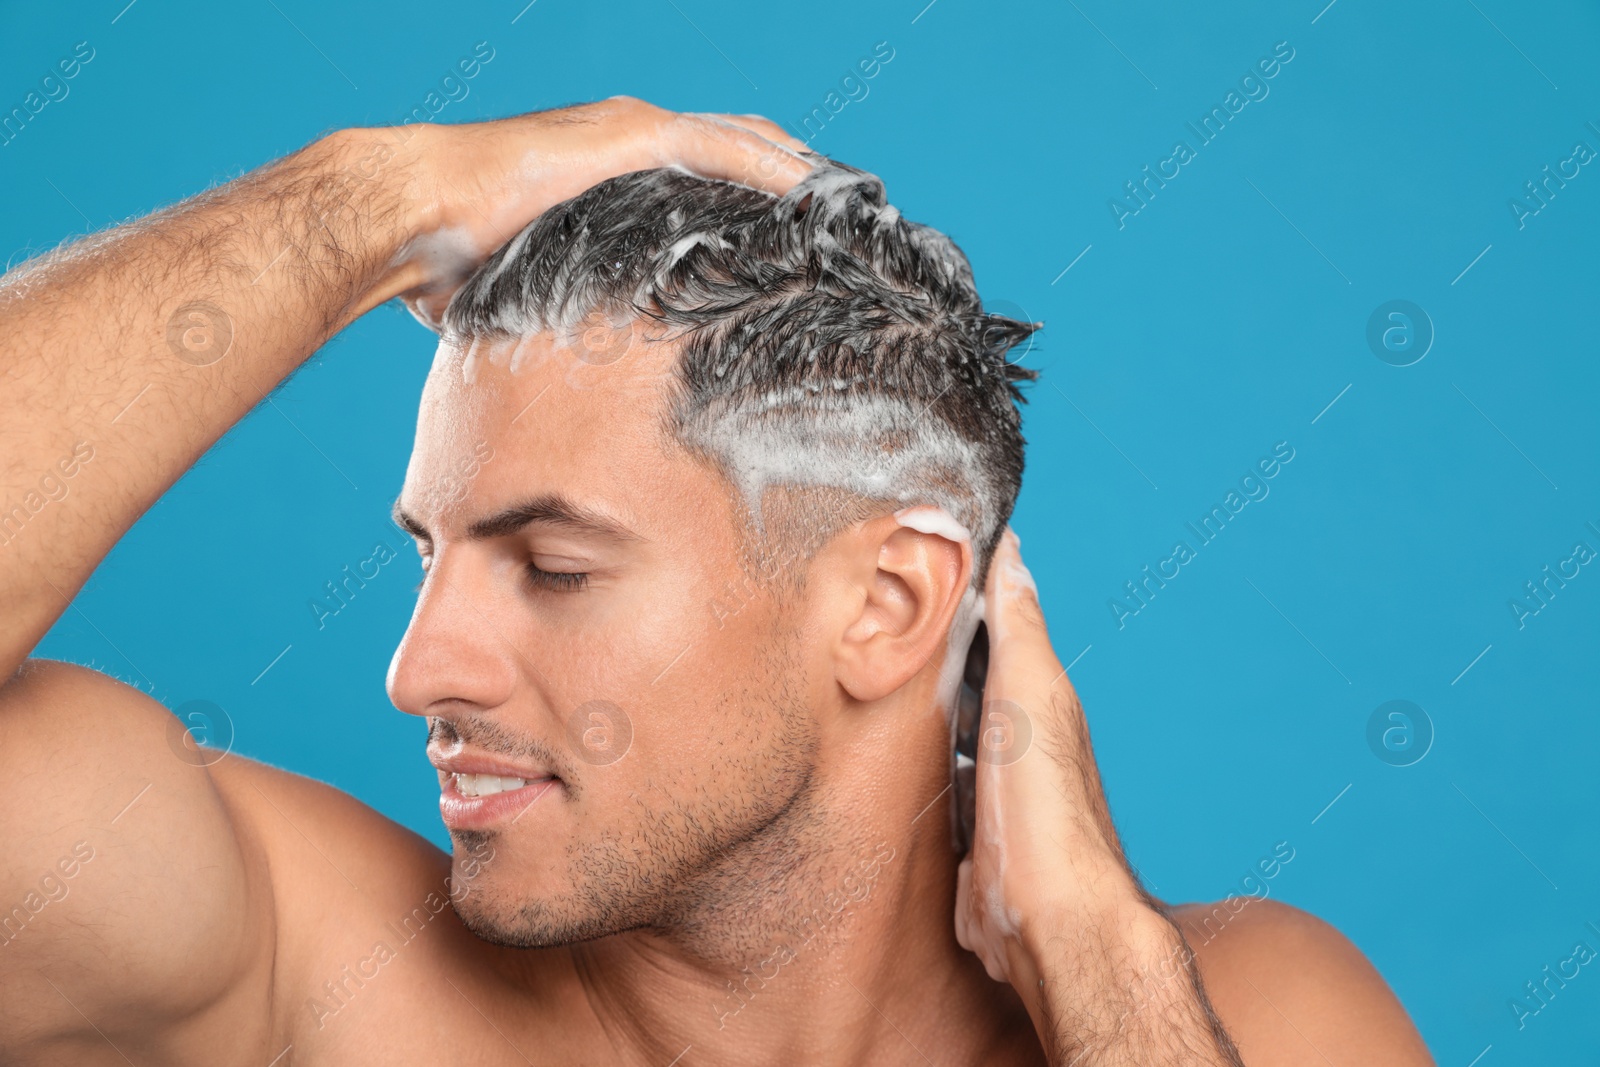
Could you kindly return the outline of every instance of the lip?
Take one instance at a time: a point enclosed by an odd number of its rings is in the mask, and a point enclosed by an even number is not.
[[[530,780],[555,777],[547,767],[534,765],[520,765],[491,756],[458,751],[454,754],[445,756],[436,749],[429,749],[429,762],[442,774],[492,774],[505,777],[515,777]]]
[[[559,778],[547,777],[529,779],[523,787],[482,797],[468,797],[456,790],[453,774],[441,774],[440,811],[443,822],[450,830],[483,830],[511,824],[521,818],[549,792],[562,784]],[[496,773],[490,771],[460,773]]]
[[[447,828],[453,830],[484,830],[510,824],[520,819],[549,792],[562,784],[561,779],[540,768],[523,767],[492,757],[464,754],[429,759],[439,773],[441,817]],[[454,774],[490,774],[524,779],[527,784],[520,788],[482,797],[469,797],[456,790]]]

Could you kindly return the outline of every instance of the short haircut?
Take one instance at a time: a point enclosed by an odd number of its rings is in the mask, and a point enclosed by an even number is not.
[[[1037,376],[1006,357],[1040,325],[984,312],[967,258],[945,234],[901,218],[877,177],[817,156],[815,170],[783,197],[673,169],[644,170],[610,179],[543,213],[486,261],[454,296],[443,318],[443,334],[456,341],[520,338],[547,331],[566,337],[597,314],[618,327],[636,316],[660,323],[682,347],[668,430],[678,442],[710,461],[742,492],[759,529],[764,490],[829,490],[821,499],[868,501],[885,507],[938,506],[962,523],[973,537],[974,584],[981,588],[990,558],[1020,489],[1023,459],[1018,382]],[[830,506],[840,520],[826,536],[864,514],[860,508]]]

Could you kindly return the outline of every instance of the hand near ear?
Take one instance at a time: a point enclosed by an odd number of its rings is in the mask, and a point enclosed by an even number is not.
[[[1128,866],[1110,818],[1080,702],[1050,644],[1032,578],[1022,564],[1018,539],[1008,528],[995,553],[987,583],[985,614],[991,646],[976,769],[976,815],[971,853],[960,865],[955,923],[958,941],[981,958],[993,979],[1011,982],[1027,1006],[1052,1064],[1239,1065],[1237,1054],[1205,998],[1181,934],[1139,884]],[[1138,985],[1153,965],[1183,959],[1174,976],[1150,989]]]

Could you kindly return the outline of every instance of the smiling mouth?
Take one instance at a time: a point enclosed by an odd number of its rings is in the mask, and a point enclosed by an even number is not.
[[[456,792],[464,797],[479,798],[491,796],[523,788],[528,785],[556,781],[550,777],[528,779],[489,774],[452,773],[449,778]]]
[[[529,777],[473,772],[446,772],[441,770],[439,803],[442,820],[451,831],[507,829],[535,807],[546,810],[548,806],[538,803],[554,788],[566,785],[561,778],[551,775]],[[549,811],[551,816],[558,815],[560,808]]]

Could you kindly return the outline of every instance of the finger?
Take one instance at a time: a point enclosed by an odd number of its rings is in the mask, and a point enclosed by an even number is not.
[[[449,301],[441,301],[437,295],[426,296],[415,294],[406,294],[401,297],[401,302],[419,323],[436,334],[442,333],[443,308]]]
[[[668,131],[668,148],[675,162],[702,176],[737,182],[781,196],[812,171],[812,165],[787,146],[775,143],[748,129],[712,116],[678,115]]]
[[[752,135],[774,146],[788,159],[799,158],[810,166],[814,155],[805,143],[795,138],[776,123],[760,115],[738,115],[723,113],[693,113],[691,117],[698,118],[714,124],[736,137],[743,139],[737,131]],[[762,159],[776,158],[766,145],[759,145]]]
[[[1034,709],[1049,698],[1052,684],[1064,680],[1065,673],[1051,644],[1039,603],[1036,585],[1020,554],[1020,540],[1008,526],[996,547],[987,578],[984,615],[992,646],[985,687],[985,700],[1006,699]]]
[[[986,585],[985,614],[991,641],[984,696],[986,721],[996,711],[1029,724],[1028,746],[1021,754],[1038,749],[1041,738],[1047,740],[1052,759],[1041,762],[1017,757],[996,762],[978,760],[978,803],[984,803],[986,788],[1021,790],[1023,806],[1037,803],[1039,779],[1032,776],[1043,773],[1053,779],[1054,793],[1069,800],[1070,810],[1088,818],[1088,824],[1115,853],[1120,849],[1100,780],[1082,704],[1050,642],[1033,580],[1021,558],[1019,539],[1008,526],[996,548]],[[1051,768],[1075,767],[1077,772],[1058,777]]]
[[[763,116],[751,114],[740,114],[714,113],[709,116],[750,131],[770,141],[787,147],[797,152],[805,153],[811,151],[806,143],[794,137],[775,122]]]
[[[972,862],[970,856],[961,861],[958,867],[957,893],[954,917],[955,933],[958,944],[969,951],[976,951],[976,940],[970,929]]]

